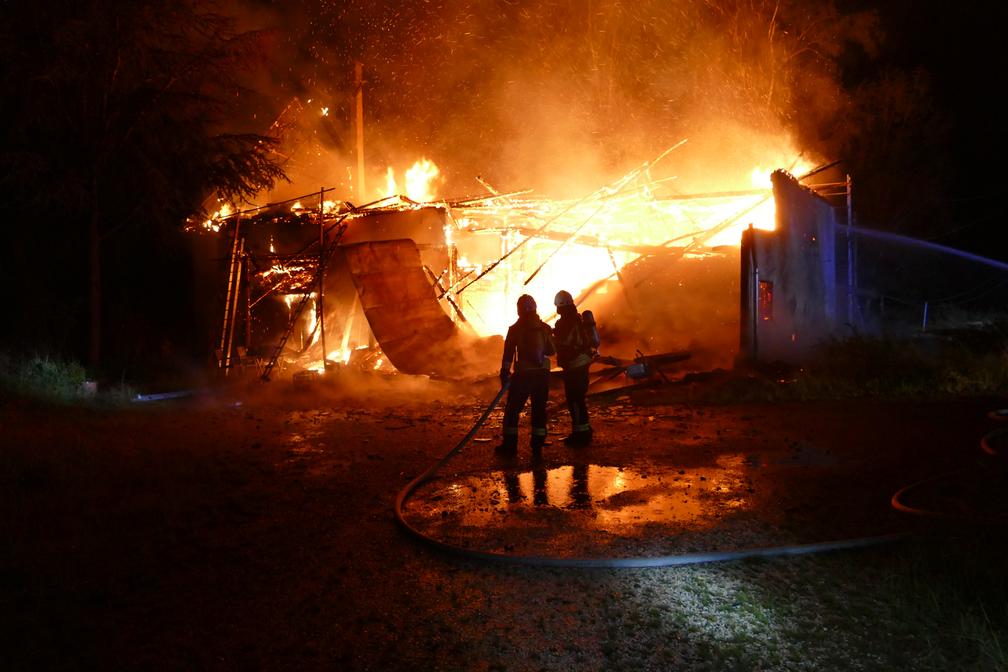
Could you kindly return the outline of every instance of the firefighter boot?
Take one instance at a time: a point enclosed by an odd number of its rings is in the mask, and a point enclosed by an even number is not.
[[[495,449],[495,453],[502,456],[513,456],[517,454],[517,434],[505,433],[501,443]]]
[[[544,432],[542,435],[534,435],[532,436],[530,445],[533,456],[540,456],[542,452],[542,449],[546,442],[546,436]]]
[[[578,429],[574,431],[569,435],[563,439],[564,444],[569,446],[580,447],[586,446],[591,443],[593,434],[592,429],[589,427],[585,429]]]

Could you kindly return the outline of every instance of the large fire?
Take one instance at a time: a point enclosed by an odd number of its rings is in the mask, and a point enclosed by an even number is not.
[[[302,225],[348,218],[352,220],[379,211],[436,208],[444,211],[443,248],[448,251],[448,268],[429,269],[444,311],[461,326],[479,336],[503,335],[514,319],[513,306],[522,293],[535,297],[542,318],[549,320],[554,316],[552,300],[558,290],[567,290],[578,300],[607,292],[627,265],[643,257],[701,258],[719,246],[739,246],[743,228],[774,229],[775,219],[769,168],[752,167],[748,185],[735,182],[730,190],[682,193],[675,176],[655,177],[651,161],[580,199],[537,198],[529,191],[502,193],[479,177],[486,194],[454,201],[438,193],[443,180],[438,165],[424,157],[401,172],[401,181],[391,166],[386,171],[386,184],[378,199],[358,212],[342,200],[325,200],[326,192],[289,201],[281,208]],[[306,368],[322,371],[322,331],[327,334],[326,361],[385,368],[385,360],[375,346],[358,304],[346,315],[329,313],[346,309],[327,306],[324,330],[315,288],[318,251],[278,254],[270,234],[268,256],[259,257],[255,273],[261,295],[249,304],[249,309],[270,294],[282,297],[291,326],[287,348],[314,359]],[[216,232],[234,212],[225,205],[202,225]],[[799,175],[809,169],[795,160],[788,167]],[[270,206],[260,206],[250,212],[267,212]]]
[[[749,226],[773,230],[775,213],[770,184],[770,169],[753,168],[751,189],[693,195],[677,194],[670,186],[671,181],[651,181],[641,169],[585,198],[571,201],[510,197],[496,198],[453,209],[445,234],[445,245],[459,249],[457,281],[448,291],[479,336],[505,333],[513,318],[510,308],[521,294],[532,294],[545,318],[552,312],[552,298],[559,289],[566,289],[576,297],[605,280],[642,255],[678,250],[687,255],[699,253],[705,248],[739,245],[742,230]],[[407,171],[408,198],[417,203],[430,203],[438,200],[435,178],[441,173],[433,162],[424,158]],[[471,245],[472,241],[485,241],[496,237],[495,255],[486,256],[486,245]],[[478,258],[468,248],[479,248],[484,251]],[[457,311],[446,305],[446,312],[457,317]]]
[[[418,203],[430,202],[436,200],[436,179],[439,175],[440,171],[433,161],[423,157],[405,171],[403,188],[399,187],[395,177],[395,171],[391,166],[387,168],[385,193],[381,195],[385,197],[404,195],[409,199]]]

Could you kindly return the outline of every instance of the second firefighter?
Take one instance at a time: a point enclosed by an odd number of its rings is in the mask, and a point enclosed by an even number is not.
[[[565,396],[571,420],[572,432],[563,440],[566,445],[583,446],[590,444],[593,434],[589,419],[586,397],[589,385],[589,368],[600,342],[593,315],[590,310],[579,314],[570,293],[562,290],[556,294],[554,301],[559,317],[554,329],[558,363],[562,367]]]

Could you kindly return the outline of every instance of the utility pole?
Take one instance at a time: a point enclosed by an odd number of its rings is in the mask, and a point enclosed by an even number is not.
[[[356,143],[357,165],[357,201],[359,205],[365,203],[365,190],[364,157],[363,150],[364,146],[363,123],[363,84],[362,63],[356,61],[355,69],[356,111]]]
[[[326,346],[324,313],[325,313],[324,293],[325,277],[325,249],[324,200],[325,188],[321,188],[319,195],[319,213],[318,217],[319,231],[318,289],[317,309],[319,325],[321,333],[321,341],[323,373],[328,372],[328,364]]]
[[[357,202],[360,206],[365,203],[365,195],[364,150],[363,121],[363,68],[362,63],[356,61],[355,66],[356,112],[356,143],[357,165]],[[373,349],[375,345],[375,338],[372,330],[369,337],[369,347]]]

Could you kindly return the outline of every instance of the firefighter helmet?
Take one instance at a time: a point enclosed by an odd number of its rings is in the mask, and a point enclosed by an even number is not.
[[[519,315],[535,313],[537,309],[536,302],[532,296],[526,294],[519,297],[517,301],[517,311]]]
[[[565,306],[574,306],[574,301],[572,295],[565,290],[561,290],[555,295],[554,304],[557,308]]]

